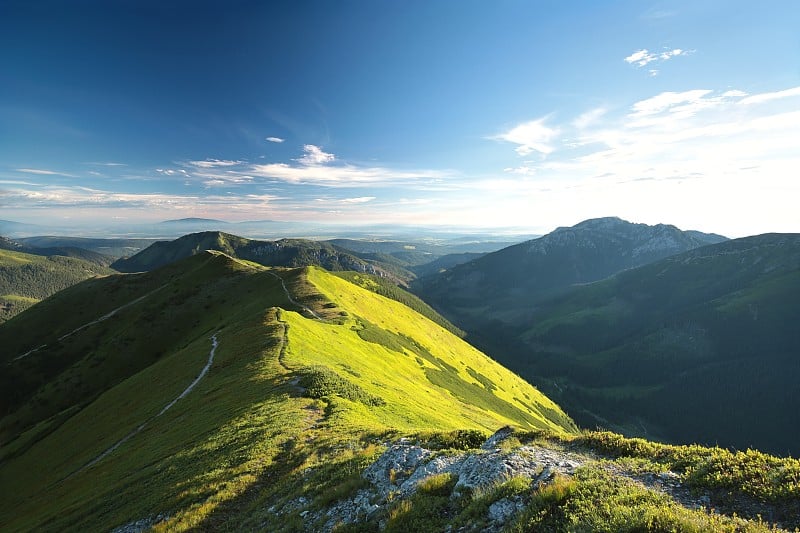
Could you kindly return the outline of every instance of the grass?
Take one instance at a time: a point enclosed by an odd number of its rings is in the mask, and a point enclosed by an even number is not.
[[[50,416],[31,416],[28,429],[0,448],[0,528],[4,531],[109,530],[132,521],[162,516],[154,531],[221,530],[301,531],[323,527],[325,515],[313,524],[301,511],[321,512],[368,486],[360,474],[385,450],[384,444],[404,434],[419,444],[446,454],[478,447],[497,428],[508,423],[525,429],[499,446],[506,450],[534,442],[555,448],[594,451],[632,472],[675,470],[690,487],[731,493],[732,504],[745,498],[786,510],[785,518],[798,500],[798,462],[749,451],[737,453],[701,447],[674,447],[602,433],[577,434],[557,407],[520,379],[433,322],[402,305],[317,269],[273,270],[213,253],[163,271],[90,282],[70,290],[95,317],[163,284],[150,303],[128,307],[117,321],[107,321],[83,330],[59,352],[40,351],[16,364],[36,364],[37,359],[72,354],[79,376],[90,379],[79,348],[90,340],[99,340],[94,354],[113,360],[119,345],[104,340],[132,333],[131,322],[149,334],[160,332],[172,340],[159,345],[164,353],[90,397]],[[377,531],[382,522],[388,531],[441,531],[449,524],[476,529],[484,527],[489,506],[505,498],[525,505],[512,531],[765,531],[764,525],[683,509],[666,498],[609,473],[600,466],[582,468],[575,477],[537,488],[521,477],[475,492],[456,491],[452,474],[427,477],[412,497],[395,499],[388,507],[338,531]],[[155,416],[192,381],[206,362],[214,332],[220,340],[213,366],[196,388],[161,416]],[[16,318],[26,324],[49,320],[65,304],[57,299]],[[294,298],[325,314],[327,321],[303,317],[272,273],[284,279]],[[144,429],[94,466],[82,467],[144,421]],[[155,308],[171,313],[175,331],[157,329]],[[52,335],[86,322],[87,316],[67,317]],[[438,384],[428,380],[432,371],[447,377]]]
[[[540,410],[544,408],[560,410],[538,391],[451,333],[405,306],[315,268],[309,268],[307,276],[310,283],[339,308],[351,313],[342,324],[308,320],[293,312],[282,313],[281,318],[290,326],[286,362],[294,369],[323,365],[333,368],[345,365],[360,376],[358,383],[366,393],[383,399],[387,405],[378,409],[369,409],[338,398],[332,402],[332,423],[337,421],[367,428],[390,427],[408,431],[426,429],[452,430],[473,427],[491,431],[503,425],[520,424],[527,428],[548,427],[558,431],[571,431],[574,427],[553,422]],[[488,391],[466,372],[467,365],[498,384],[498,391]],[[512,398],[526,394],[532,398],[530,410],[516,406]],[[370,331],[367,343],[362,336],[365,330]],[[424,367],[420,366],[415,356],[422,358]],[[445,378],[431,380],[431,375]]]
[[[453,447],[469,445],[505,423],[527,426],[519,410],[511,417],[453,400],[453,392],[431,384],[411,352],[423,354],[425,367],[449,369],[466,387],[481,388],[464,369],[468,364],[511,394],[527,394],[544,406],[556,408],[538,392],[436,324],[404,306],[316,269],[275,270],[216,254],[203,254],[154,272],[90,280],[44,302],[0,328],[0,339],[12,346],[11,357],[45,342],[48,346],[8,366],[29,384],[12,416],[1,419],[8,436],[0,449],[0,530],[108,530],[134,520],[168,516],[155,530],[221,529],[290,529],[303,523],[296,515],[276,517],[268,507],[306,494],[320,508],[345,497],[362,486],[361,471],[383,450],[379,443],[400,431],[448,430],[441,442]],[[196,388],[160,417],[158,413],[194,380],[207,359],[215,331],[219,341],[214,364]],[[403,341],[402,352],[362,339],[354,328],[360,321]],[[284,278],[295,298],[337,320],[323,321],[301,317],[272,273]],[[59,337],[145,294],[150,296],[58,342]],[[83,467],[145,421],[145,428],[95,465]],[[61,367],[43,371],[55,359]],[[571,430],[552,423],[555,432]]]
[[[627,479],[613,476],[603,469],[595,467],[586,467],[578,470],[573,478],[559,478],[535,492],[527,508],[507,530],[512,532],[540,531],[545,532],[576,531],[609,532],[763,532],[770,531],[769,527],[759,521],[753,522],[681,507],[664,494],[647,490]]]

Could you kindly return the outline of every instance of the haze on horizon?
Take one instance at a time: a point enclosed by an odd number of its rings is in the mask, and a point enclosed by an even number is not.
[[[800,125],[800,4],[787,0],[759,4],[744,1],[571,3],[521,2],[376,2],[236,2],[229,5],[189,1],[118,3],[9,0],[0,11],[0,219],[56,225],[146,223],[187,217],[332,223],[524,228],[536,234],[598,216],[618,216],[635,222],[664,223],[735,237],[767,232],[800,232],[797,210]]]

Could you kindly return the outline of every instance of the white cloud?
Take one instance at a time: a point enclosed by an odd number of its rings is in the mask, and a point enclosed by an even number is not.
[[[685,228],[698,228],[739,236],[760,231],[800,231],[800,220],[787,198],[800,197],[800,184],[795,177],[800,160],[795,141],[800,137],[800,109],[788,98],[800,96],[800,87],[749,96],[745,91],[700,89],[661,93],[632,103],[627,109],[610,110],[589,123],[578,119],[550,126],[563,132],[548,159],[536,163],[536,175],[525,176],[525,164],[502,169],[519,176],[473,182],[474,193],[486,206],[503,205],[502,210],[495,209],[495,218],[521,222],[533,212],[538,220],[554,220],[563,225],[611,212],[629,219],[650,223],[671,222]],[[770,106],[738,105],[749,102],[770,102]],[[489,208],[475,207],[477,215],[489,212]],[[565,221],[564,213],[572,213]]]
[[[800,96],[800,86],[780,91],[766,93],[756,94],[740,100],[740,104],[745,105],[758,104],[770,101],[786,98]]]
[[[351,204],[360,204],[370,202],[377,198],[373,196],[366,196],[364,197],[345,198],[341,200],[342,203]]]
[[[348,205],[364,204],[372,201],[377,198],[373,196],[365,196],[363,197],[343,198],[339,199],[325,198],[317,198],[315,201],[319,203],[331,204]]]
[[[515,150],[519,155],[524,156],[537,152],[547,155],[553,152],[554,148],[550,142],[559,133],[559,129],[551,128],[545,125],[546,116],[539,119],[526,122],[518,125],[506,132],[491,138],[504,141],[519,145]]]
[[[271,136],[270,137],[266,137],[266,141],[273,143],[282,143],[286,140],[285,139],[277,137]]]
[[[332,162],[335,160],[334,154],[324,152],[319,146],[307,144],[303,148],[305,155],[296,160],[304,165],[311,166],[321,165]]]
[[[657,57],[649,53],[647,49],[643,49],[633,53],[625,58],[623,60],[631,64],[635,63],[642,67],[648,63],[657,59]]]
[[[210,159],[199,161],[189,161],[189,165],[194,167],[208,169],[212,168],[229,167],[236,166],[242,164],[242,161],[211,159]]]
[[[38,175],[56,175],[70,177],[75,177],[74,175],[65,173],[63,172],[47,170],[43,169],[25,168],[17,168],[16,171],[26,173]]]
[[[603,108],[595,108],[584,113],[577,117],[571,124],[580,131],[595,123],[604,115],[607,113],[607,109]]]
[[[722,97],[727,98],[744,97],[749,95],[745,92],[740,90],[728,90],[722,94]]]
[[[177,209],[186,210],[197,206],[210,205],[228,207],[247,205],[261,206],[282,199],[280,196],[268,194],[251,194],[238,196],[234,198],[227,195],[184,195],[153,193],[119,193],[83,187],[46,187],[38,189],[16,189],[0,191],[0,205],[6,207],[31,209],[32,208],[127,208],[150,209]]]
[[[673,111],[681,108],[678,106],[695,105],[702,101],[702,98],[713,91],[701,89],[681,92],[663,92],[653,97],[634,103],[632,107],[632,112],[629,116],[633,118],[638,118],[658,114],[667,111]]]
[[[688,55],[688,51],[676,47],[675,49],[667,50],[660,52],[653,53],[646,49],[641,49],[624,58],[624,61],[637,67],[643,67],[653,62],[663,62],[675,57]],[[656,69],[656,75],[658,72]]]
[[[504,172],[510,173],[527,176],[531,176],[536,173],[536,169],[530,166],[522,165],[518,167],[508,167],[503,169]]]
[[[433,179],[447,177],[443,171],[402,171],[380,167],[361,167],[350,165],[328,166],[294,166],[283,163],[273,163],[261,165],[251,165],[247,171],[254,176],[269,178],[296,184],[313,184],[332,187],[348,187],[370,185],[408,183],[424,179]]]

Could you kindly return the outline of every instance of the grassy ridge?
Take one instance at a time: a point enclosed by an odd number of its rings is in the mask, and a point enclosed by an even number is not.
[[[452,333],[463,338],[466,334],[450,322],[417,296],[401,288],[391,281],[380,277],[349,271],[341,271],[334,274],[372,292],[401,303],[423,315]]]
[[[213,529],[271,529],[288,527],[284,519],[274,524],[264,503],[302,495],[322,499],[353,486],[352,474],[378,451],[372,442],[401,430],[454,429],[490,430],[510,422],[528,428],[546,426],[560,432],[573,430],[569,420],[550,420],[545,413],[558,408],[535,390],[439,326],[406,307],[318,269],[272,269],[208,252],[148,274],[89,281],[17,318],[26,327],[0,326],[0,338],[15,343],[13,354],[22,353],[44,338],[49,346],[9,364],[33,383],[12,413],[1,420],[9,438],[0,448],[0,529],[7,531],[107,530],[130,521],[162,515],[164,530]],[[362,318],[394,336],[410,337],[444,368],[470,367],[498,385],[497,396],[462,369],[451,374],[460,386],[506,406],[502,414],[453,399],[458,390],[430,383],[425,370],[437,366],[426,359],[397,351],[359,337],[357,321]],[[219,342],[214,363],[199,385],[160,417],[158,413],[195,379],[206,361],[215,331]],[[295,299],[325,310],[336,322],[303,317],[283,291],[282,277]],[[72,376],[97,387],[66,402],[63,388],[76,381],[63,376]],[[56,338],[130,301],[136,301],[108,319],[84,328],[58,343]],[[95,465],[90,462],[145,422],[144,428]],[[315,385],[302,379],[312,369],[322,369],[322,380]],[[70,302],[79,301],[88,316],[69,316]],[[53,376],[45,372],[54,358],[68,365]],[[310,487],[301,472],[319,468],[320,476]],[[531,410],[511,404],[515,395],[531,399]],[[64,322],[48,330],[43,326],[64,313]],[[126,369],[111,380],[102,368]],[[126,337],[136,349],[119,352]],[[108,366],[91,367],[92,360],[104,360]],[[46,332],[43,338],[27,328]]]
[[[370,393],[386,399],[388,407],[367,412],[350,412],[359,423],[366,424],[371,421],[398,428],[424,427],[446,429],[475,426],[490,429],[496,427],[498,420],[530,427],[572,428],[571,423],[556,405],[522,380],[446,330],[405,306],[315,268],[308,268],[308,280],[341,309],[358,311],[358,316],[350,318],[342,325],[303,320],[291,313],[286,313],[286,320],[290,327],[289,360],[308,365],[319,364],[318,356],[323,356],[329,366],[347,369],[369,377],[363,380],[362,386]],[[377,329],[411,341],[404,346],[387,340],[365,343],[359,333],[364,327],[359,319],[366,321]],[[497,384],[497,390],[487,390],[466,368]],[[553,423],[551,415],[561,416],[560,421]],[[315,346],[326,346],[323,354]],[[419,413],[425,413],[426,419],[419,418]],[[524,405],[515,400],[524,400]]]

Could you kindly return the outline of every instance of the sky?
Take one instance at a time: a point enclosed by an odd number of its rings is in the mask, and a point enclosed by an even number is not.
[[[800,232],[800,1],[632,1],[410,0],[333,1],[3,0],[0,4],[0,219],[31,223],[102,226],[194,217],[239,221],[257,220],[506,228],[542,233],[598,216],[618,216],[638,223],[664,223],[737,237],[767,232]]]

